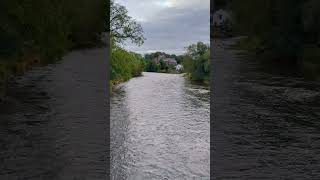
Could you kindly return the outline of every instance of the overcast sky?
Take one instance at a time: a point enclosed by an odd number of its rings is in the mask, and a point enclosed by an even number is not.
[[[200,41],[207,43],[209,43],[209,35],[210,29],[209,25],[210,17],[209,13],[210,7],[210,0],[115,0],[115,2],[125,6],[129,12],[129,15],[132,17],[142,25],[144,31],[144,35],[146,39],[145,43],[139,47],[129,43],[124,47],[129,50],[144,54],[147,53],[159,51],[163,51],[167,53],[171,53],[180,54],[184,53],[185,47],[193,43]]]

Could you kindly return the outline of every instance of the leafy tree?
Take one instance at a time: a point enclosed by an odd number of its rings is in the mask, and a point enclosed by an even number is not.
[[[94,46],[101,45],[101,35],[106,29],[105,11],[110,8],[105,5],[106,0],[53,0],[49,1],[43,0],[0,0],[0,84],[6,84],[6,78],[17,73],[22,73],[35,63],[39,63],[46,64],[58,60],[68,51],[73,48]]]
[[[148,72],[158,72],[159,71],[159,67],[154,61],[150,60],[148,60],[146,66],[145,70]]]
[[[183,61],[184,71],[190,75],[191,80],[195,81],[204,82],[208,83],[210,76],[209,78],[210,72],[210,49],[209,45],[205,45],[204,43],[200,42],[196,43],[198,44],[193,44],[187,47],[186,49],[187,51],[184,57]]]
[[[165,70],[167,72],[169,67],[168,66],[164,61],[162,58],[159,62],[160,66],[160,70]]]
[[[181,64],[183,60],[184,56],[182,55],[180,55],[176,57],[176,60],[178,64]]]
[[[186,48],[187,49],[187,53],[186,54],[191,57],[191,58],[196,59],[203,55],[209,50],[209,46],[203,43],[204,42],[199,42],[195,44],[193,44],[191,45]]]
[[[115,83],[126,81],[133,77],[140,76],[144,68],[144,64],[142,58],[141,60],[140,56],[135,53],[129,52],[124,49],[120,47],[117,46],[112,49],[111,54],[111,75],[110,80],[111,78],[111,84],[117,84]]]
[[[126,81],[133,77],[139,76],[147,65],[148,68],[149,64],[146,65],[143,58],[140,54],[128,51],[120,47],[120,45],[125,43],[125,41],[130,40],[134,43],[138,45],[143,44],[144,40],[143,34],[143,30],[140,24],[139,24],[130,17],[126,8],[123,6],[112,1],[110,3],[110,27],[106,28],[110,28],[111,40],[111,85]]]
[[[118,43],[122,44],[127,40],[131,40],[133,44],[134,43],[138,45],[142,45],[143,44],[145,39],[143,36],[143,31],[142,26],[129,16],[128,13],[127,9],[123,6],[119,4],[112,1],[110,7],[111,5],[110,27],[111,35],[115,42]]]

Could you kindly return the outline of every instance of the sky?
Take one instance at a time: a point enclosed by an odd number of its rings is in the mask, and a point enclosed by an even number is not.
[[[179,55],[184,53],[187,46],[200,41],[209,44],[210,40],[209,34],[210,30],[209,24],[210,18],[209,12],[210,8],[210,0],[115,0],[115,2],[125,6],[129,12],[129,15],[134,18],[137,22],[141,24],[144,31],[145,42],[141,47],[130,43],[127,43],[124,47],[128,50],[143,54],[159,51],[168,53],[169,54],[175,54]]]

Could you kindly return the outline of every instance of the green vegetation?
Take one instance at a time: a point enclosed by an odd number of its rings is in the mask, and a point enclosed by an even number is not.
[[[158,52],[147,54],[143,57],[141,55],[128,51],[121,47],[125,42],[129,40],[136,45],[140,45],[144,43],[143,30],[140,24],[130,17],[125,7],[112,1],[111,2],[110,32],[111,34],[111,74],[110,83],[111,87],[117,84],[128,80],[133,77],[141,75],[142,71],[144,70],[148,72],[176,72],[175,67],[169,63],[166,63],[163,58],[174,58],[177,62],[179,64],[183,63],[186,68],[186,72],[191,80],[208,84],[209,80],[209,64],[210,49],[208,45],[200,42],[196,44],[192,45],[187,48],[187,52],[184,56],[170,55],[162,52]],[[162,59],[154,60],[162,55]]]
[[[143,70],[145,65],[142,56],[136,53],[130,52],[121,47],[127,40],[131,40],[132,43],[139,45],[143,44],[145,39],[143,36],[143,30],[140,24],[139,24],[133,19],[128,14],[127,9],[123,6],[112,1],[110,7],[111,11],[110,22],[111,46],[111,67],[110,86],[112,87],[117,84],[128,80],[133,77],[140,76]]]
[[[160,67],[159,66],[156,62],[152,60],[148,60],[146,63],[145,70],[147,72],[159,72]]]
[[[198,44],[193,44],[187,47],[187,51],[184,57],[183,62],[184,71],[186,72],[189,78],[193,81],[202,83],[209,84],[210,76],[210,49],[209,45],[207,45],[201,42],[196,43]]]
[[[161,55],[166,58],[172,58],[176,60],[178,64],[181,64],[184,56],[182,55],[168,54],[164,52],[154,52],[156,53],[145,54],[144,58],[148,61],[148,60],[152,60],[160,56]]]
[[[103,0],[54,0],[50,1],[36,0],[4,0],[0,2],[0,19],[1,23],[0,28],[0,91],[3,96],[8,78],[18,73],[23,73],[35,63],[48,64],[60,59],[65,53],[74,48],[81,48],[102,45],[101,37],[108,23],[105,19],[107,9],[107,2]]]
[[[122,82],[126,81],[133,77],[140,76],[143,70],[144,66],[144,62],[142,58],[138,55],[134,53],[130,52],[127,51],[122,48],[118,47],[114,47],[112,50],[111,55],[111,78],[110,85],[112,86],[121,82]]]
[[[146,66],[145,67],[145,71],[150,72],[177,73],[177,72],[174,66],[167,65],[161,58],[158,64],[156,60],[160,55],[163,58],[172,58],[176,59],[177,63],[183,65],[183,68],[181,72],[185,73],[186,75],[191,81],[208,85],[210,78],[210,46],[201,42],[187,46],[185,54],[178,56],[174,54],[170,55],[163,52],[157,52],[145,55]]]
[[[167,64],[164,60],[163,58],[171,58],[176,60],[177,64],[181,64],[183,60],[184,56],[182,55],[176,56],[178,55],[172,54],[167,54],[164,52],[154,52],[156,53],[145,54],[144,58],[146,63],[145,70],[147,72],[152,72],[171,73],[179,73],[176,69],[174,65]],[[161,56],[163,57],[157,62],[154,60]]]
[[[163,58],[171,58],[175,60],[176,60],[177,64],[182,64],[182,63],[184,56],[182,55],[168,54],[164,52],[154,52],[156,53],[145,54],[144,58],[146,63],[145,70],[147,72],[152,72],[171,73],[181,73],[177,71],[175,66],[166,63]],[[162,58],[157,62],[154,60],[160,57],[158,56],[162,56]]]

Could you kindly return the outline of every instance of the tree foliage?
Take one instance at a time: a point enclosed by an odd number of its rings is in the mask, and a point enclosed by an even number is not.
[[[128,14],[126,7],[112,1],[111,2],[111,6],[110,25],[110,29],[111,35],[115,42],[118,43],[122,44],[127,40],[131,40],[131,42],[137,44],[137,45],[141,45],[143,44],[145,39],[143,36],[143,31],[142,26],[138,23],[131,17]]]
[[[129,16],[126,7],[111,1],[110,4],[110,23],[111,45],[111,75],[110,80],[111,86],[116,84],[122,82],[126,81],[133,77],[140,76],[145,67],[145,63],[141,54],[130,52],[119,46],[125,43],[125,41],[130,40],[135,44],[140,45],[144,43],[143,30],[140,24],[137,23],[133,18]]]
[[[187,53],[186,51],[186,55],[191,57],[193,59],[197,59],[204,55],[208,50],[209,52],[209,46],[205,44],[202,42],[198,42],[198,43],[190,45],[191,46],[186,47]]]
[[[2,0],[0,6],[1,19],[0,32],[0,39],[1,55],[17,55],[31,52],[36,53],[42,56],[42,58],[53,59],[60,57],[68,49],[72,47],[81,47],[94,44],[100,41],[101,35],[105,30],[105,15],[106,7],[102,5],[106,2],[102,0],[65,0],[54,0],[50,1],[42,0],[27,0],[23,1],[19,0]]]
[[[202,42],[197,42],[199,43],[193,44],[191,45],[186,48],[186,52],[184,57],[183,62],[184,71],[190,75],[191,80],[195,81],[208,83],[210,78],[210,47]]]
[[[39,63],[46,64],[58,60],[69,50],[73,48],[100,46],[102,43],[101,37],[106,28],[107,21],[105,12],[110,8],[105,5],[106,0],[14,0],[1,0],[0,5],[0,91],[3,91],[5,85],[8,78],[16,73],[23,73],[35,63]]]
[[[111,78],[110,76],[111,81],[111,85],[116,84],[120,82],[126,81],[133,77],[140,76],[144,68],[144,64],[143,60],[140,55],[137,54],[132,52],[129,52],[124,49],[120,47],[115,47],[111,52]]]
[[[151,60],[147,60],[146,64],[145,71],[150,72],[158,72],[160,68],[159,66],[155,61]]]

